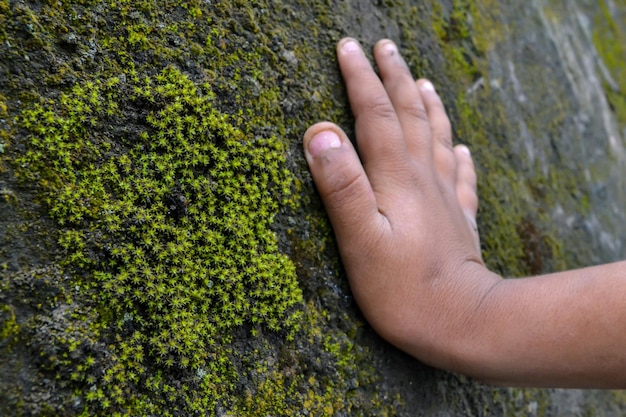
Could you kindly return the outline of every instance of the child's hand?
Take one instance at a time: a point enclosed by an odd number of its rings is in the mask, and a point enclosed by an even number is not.
[[[426,362],[453,370],[472,347],[463,341],[474,326],[474,312],[480,308],[481,300],[501,279],[487,271],[482,263],[475,217],[478,204],[474,166],[468,149],[464,146],[453,147],[450,123],[442,103],[431,83],[425,80],[415,81],[393,42],[384,39],[375,46],[374,55],[381,73],[378,78],[356,40],[344,39],[339,43],[337,53],[356,124],[356,137],[360,159],[343,131],[334,124],[323,122],[310,127],[304,137],[305,154],[312,174],[331,220],[354,295],[368,321],[384,338]]]
[[[354,295],[368,321],[387,340],[425,362],[499,384],[562,387],[626,388],[626,301],[626,261],[524,279],[504,280],[487,270],[481,260],[475,218],[477,207],[476,178],[468,148],[452,145],[450,124],[442,104],[432,85],[426,79],[415,82],[393,43],[387,40],[377,43],[374,53],[381,78],[376,75],[356,41],[346,38],[338,45],[338,58],[355,118],[360,160],[347,137],[339,127],[327,122],[314,125],[305,133],[304,142],[307,161],[332,223]]]

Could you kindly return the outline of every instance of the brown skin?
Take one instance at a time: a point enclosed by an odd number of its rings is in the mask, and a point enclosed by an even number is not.
[[[502,385],[623,388],[626,384],[626,263],[619,263],[526,279],[506,280],[488,270],[482,261],[475,219],[478,203],[474,166],[468,149],[460,144],[453,148],[450,123],[442,103],[430,82],[414,79],[394,44],[388,40],[381,40],[373,49],[381,77],[374,72],[357,41],[347,38],[339,43],[337,53],[355,120],[358,155],[345,134],[338,126],[328,122],[317,123],[304,134],[305,153],[311,172],[329,215],[355,298],[372,327],[390,342],[417,358],[432,365]]]

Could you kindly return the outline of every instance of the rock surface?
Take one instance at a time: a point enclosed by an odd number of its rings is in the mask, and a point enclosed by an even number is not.
[[[330,119],[350,130],[352,121],[334,57],[334,44],[346,34],[360,39],[368,49],[383,36],[397,41],[415,74],[433,79],[451,114],[457,140],[470,145],[480,174],[480,221],[484,255],[491,268],[510,278],[624,258],[626,189],[626,72],[621,65],[626,59],[626,5],[622,0],[528,1],[457,0],[413,2],[404,0],[176,1],[159,2],[119,0],[44,1],[0,0],[0,415],[423,416],[623,416],[626,400],[621,392],[492,388],[460,376],[428,368],[380,340],[364,321],[350,295],[330,229],[301,154],[300,137],[310,123]]]

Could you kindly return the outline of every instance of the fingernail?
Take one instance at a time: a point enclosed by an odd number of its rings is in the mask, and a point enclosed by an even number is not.
[[[384,49],[391,54],[393,54],[397,52],[397,46],[391,41],[384,43]]]
[[[471,153],[468,147],[464,145],[459,145],[457,146],[460,151],[467,154],[467,155],[471,155]]]
[[[337,148],[341,147],[341,141],[338,135],[332,131],[323,131],[316,134],[310,141],[308,145],[308,151],[311,156],[316,157],[321,155],[330,149]]]
[[[435,92],[435,90],[434,86],[431,82],[427,81],[423,83],[422,82],[421,89],[425,91]]]
[[[347,40],[342,46],[342,50],[345,52],[349,53],[353,53],[359,51],[360,49],[359,45],[354,41],[352,40]]]

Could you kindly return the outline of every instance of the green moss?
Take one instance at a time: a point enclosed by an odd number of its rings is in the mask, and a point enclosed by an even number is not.
[[[224,346],[232,342],[232,332],[245,323],[274,331],[285,330],[289,335],[298,330],[300,313],[293,308],[302,302],[293,267],[286,257],[278,253],[276,237],[270,228],[280,200],[289,194],[290,175],[282,168],[284,151],[278,139],[247,136],[213,107],[215,97],[209,86],[199,89],[177,69],[169,68],[136,84],[121,85],[118,77],[77,86],[54,102],[41,103],[22,113],[21,124],[31,130],[31,151],[17,162],[30,180],[38,180],[46,190],[46,200],[52,217],[64,227],[58,241],[67,253],[65,264],[73,269],[90,272],[74,283],[92,295],[122,344],[113,350],[124,360],[104,373],[104,382],[119,379],[120,385],[103,384],[103,399],[97,392],[88,397],[96,410],[107,400],[132,413],[145,413],[152,408],[145,396],[126,395],[136,391],[152,391],[150,381],[141,377],[148,360],[167,370],[180,369],[204,373],[204,378],[192,383],[204,391],[203,380],[215,384],[208,401],[184,400],[186,409],[215,408],[216,402],[237,383],[230,351]],[[103,135],[113,118],[123,125],[134,125],[143,129],[116,137]],[[137,119],[125,119],[120,109],[151,108]],[[135,332],[123,330],[132,322]]]
[[[9,305],[0,306],[0,347],[10,346],[14,342],[15,338],[19,332],[19,325],[17,324],[15,315],[13,310]]]
[[[621,24],[620,16],[626,16],[626,5],[622,2],[616,2],[614,7],[617,8],[616,15],[612,15],[605,0],[599,0],[599,13],[597,13],[593,28],[593,38],[594,44],[603,62],[608,68],[613,82],[605,81],[604,85],[607,98],[614,110],[617,118],[622,127],[626,126],[626,69],[623,64],[626,59],[626,32]]]

